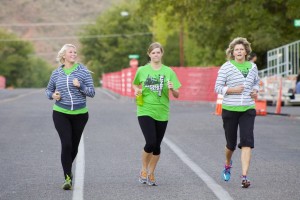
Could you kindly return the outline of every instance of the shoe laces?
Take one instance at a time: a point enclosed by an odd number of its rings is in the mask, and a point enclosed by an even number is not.
[[[244,175],[240,176],[241,179],[242,177],[242,181],[248,181],[250,180],[246,177],[248,176],[242,176]]]
[[[147,172],[145,171],[141,171],[141,175],[140,173],[141,178],[142,178],[146,179],[147,177]]]
[[[225,167],[225,172],[230,173],[230,169],[233,167],[230,165],[229,166],[225,165],[224,169]]]
[[[70,176],[68,175],[66,175],[65,183],[66,182],[70,182],[71,180]]]
[[[148,177],[151,182],[155,182],[155,179],[154,174],[149,174]]]

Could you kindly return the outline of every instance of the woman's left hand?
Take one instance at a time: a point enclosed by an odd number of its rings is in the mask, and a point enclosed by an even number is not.
[[[173,90],[173,83],[170,81],[168,81],[167,84],[169,89],[172,90]]]
[[[178,90],[174,90],[174,87],[172,82],[170,81],[168,81],[167,85],[168,83],[168,87],[172,93],[172,95],[176,98],[180,97],[179,96],[179,91]]]
[[[258,91],[254,89],[250,94],[251,98],[256,99],[258,95]]]
[[[74,78],[73,81],[73,85],[76,87],[80,87],[80,83],[77,78]]]

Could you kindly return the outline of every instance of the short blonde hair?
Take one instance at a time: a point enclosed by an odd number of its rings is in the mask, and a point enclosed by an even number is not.
[[[238,44],[242,44],[245,48],[247,55],[245,59],[246,61],[247,59],[247,58],[251,52],[252,51],[251,47],[251,43],[248,42],[246,38],[238,37],[234,39],[229,45],[226,51],[226,55],[228,60],[234,60],[233,51],[234,51],[234,47]]]
[[[75,48],[76,50],[76,46],[72,44],[65,44],[60,50],[57,55],[56,60],[62,64],[64,64],[65,60],[64,55],[65,57],[66,51],[67,49],[71,47]]]
[[[161,44],[157,42],[155,42],[151,44],[148,49],[147,53],[148,55],[156,48],[160,48],[161,52],[164,53],[164,50]]]

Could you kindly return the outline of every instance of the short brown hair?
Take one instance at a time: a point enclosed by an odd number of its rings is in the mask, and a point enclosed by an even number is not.
[[[148,49],[147,54],[149,55],[153,50],[153,49],[157,48],[161,48],[160,49],[163,54],[164,52],[163,48],[161,44],[157,42],[155,42],[151,44]]]
[[[248,42],[246,38],[238,37],[236,38],[231,42],[226,50],[226,55],[228,60],[233,60],[234,58],[233,53],[234,47],[238,44],[242,44],[245,48],[247,55],[245,59],[246,61],[247,59],[247,58],[252,50],[251,47],[251,43]]]

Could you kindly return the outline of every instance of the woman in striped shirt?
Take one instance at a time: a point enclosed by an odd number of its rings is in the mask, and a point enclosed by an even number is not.
[[[250,182],[247,177],[251,156],[251,149],[254,148],[254,136],[253,132],[256,113],[255,106],[255,99],[259,90],[259,80],[257,67],[255,63],[247,61],[247,57],[251,51],[251,47],[246,38],[237,37],[233,40],[226,51],[228,61],[222,65],[218,73],[218,74],[215,86],[215,91],[219,94],[223,94],[222,111],[223,126],[225,131],[226,144],[225,151],[225,166],[222,172],[222,176],[225,181],[229,181],[231,174],[230,170],[232,166],[232,156],[237,144],[237,131],[239,126],[240,134],[240,142],[238,146],[241,150],[242,178],[242,187],[246,188],[250,186]]]

